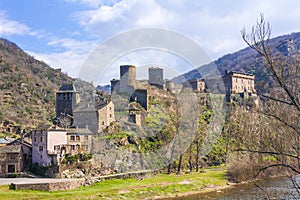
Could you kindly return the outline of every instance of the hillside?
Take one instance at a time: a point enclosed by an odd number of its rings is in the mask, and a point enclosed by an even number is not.
[[[59,70],[53,69],[46,64],[35,59],[26,53],[15,44],[5,39],[0,39],[0,118],[0,132],[8,131],[7,127],[19,127],[20,125],[21,130],[38,125],[40,123],[51,123],[51,119],[55,116],[55,93],[62,84],[66,83],[70,83],[74,80]],[[10,124],[9,126],[5,125]]]
[[[266,91],[270,82],[270,76],[268,76],[268,73],[263,66],[263,61],[259,55],[252,49],[248,47],[248,48],[243,49],[234,53],[228,54],[220,58],[213,62],[217,67],[221,74],[224,75],[226,70],[244,72],[256,75],[256,83],[257,91],[262,92]],[[270,45],[275,49],[281,52],[285,56],[290,53],[294,53],[299,54],[300,40],[300,33],[293,33],[291,34],[277,37],[270,39]],[[189,79],[187,80],[198,78],[203,78],[203,76],[199,74],[198,70],[193,70],[173,79],[173,81],[177,82],[182,82],[182,80]],[[201,68],[205,68],[207,72],[212,64],[212,63],[205,65],[201,66]]]

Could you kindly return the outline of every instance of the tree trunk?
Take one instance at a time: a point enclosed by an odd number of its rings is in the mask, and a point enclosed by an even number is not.
[[[172,162],[170,162],[170,164],[168,166],[167,174],[171,174],[172,166]]]
[[[199,170],[199,142],[197,139],[196,144],[196,172],[200,171]]]
[[[192,144],[194,143],[191,143],[189,150],[189,161],[188,159],[189,167],[189,173],[192,173],[193,168],[192,161]]]
[[[181,172],[182,163],[182,159],[183,155],[180,155],[179,160],[177,171],[178,172],[175,174],[180,174]]]

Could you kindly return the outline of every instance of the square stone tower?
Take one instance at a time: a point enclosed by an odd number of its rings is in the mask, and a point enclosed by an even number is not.
[[[157,87],[158,88],[163,89],[164,84],[163,81],[163,69],[158,67],[150,67],[148,70],[149,78],[148,83],[151,85],[153,85]]]
[[[77,103],[80,102],[80,97],[79,92],[78,92],[73,84],[65,84],[67,85],[62,85],[59,90],[56,94],[56,117],[59,118],[62,116],[70,116],[72,119],[73,115],[73,112]],[[72,120],[71,123],[72,125]]]

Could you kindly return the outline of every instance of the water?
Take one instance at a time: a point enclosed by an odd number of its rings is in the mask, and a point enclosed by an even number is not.
[[[186,197],[179,197],[175,200],[200,200],[204,199],[217,200],[221,200],[244,199],[248,200],[257,199],[282,199],[286,200],[291,199],[300,199],[300,197],[296,190],[294,185],[291,180],[292,179],[286,178],[282,178],[278,179],[274,179],[266,181],[262,181],[256,182],[257,186],[253,183],[251,183],[235,186],[218,192],[216,191],[210,193],[193,195]],[[300,183],[300,176],[297,176],[296,179],[297,183]]]

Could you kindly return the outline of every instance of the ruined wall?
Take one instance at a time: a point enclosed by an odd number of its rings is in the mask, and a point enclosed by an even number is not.
[[[148,91],[146,90],[141,89],[137,89],[137,91],[136,89],[130,98],[131,103],[132,102],[136,102],[140,104],[145,110],[148,110]]]

